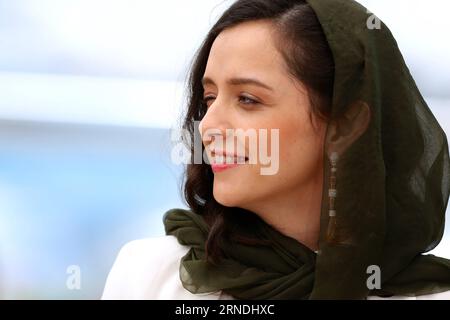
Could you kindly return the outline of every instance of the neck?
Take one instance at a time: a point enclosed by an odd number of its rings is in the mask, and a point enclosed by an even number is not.
[[[309,248],[314,251],[318,250],[318,246],[320,229],[320,217],[322,197],[322,178],[321,176],[306,186],[301,186],[287,193],[271,197],[268,201],[258,204],[258,208],[250,209],[263,219],[266,223],[270,225],[281,233],[298,241]]]

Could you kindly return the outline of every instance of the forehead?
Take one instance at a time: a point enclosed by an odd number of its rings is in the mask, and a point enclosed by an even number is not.
[[[252,21],[239,24],[223,31],[216,38],[212,46],[205,71],[205,75],[215,77],[234,75],[246,75],[263,76],[281,72],[283,60],[280,54],[274,45],[273,36],[273,27],[269,21]]]

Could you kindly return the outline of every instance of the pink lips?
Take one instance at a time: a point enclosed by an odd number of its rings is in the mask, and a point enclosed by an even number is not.
[[[240,164],[211,164],[211,165],[213,172],[220,172],[225,170],[231,168],[238,166]]]
[[[225,151],[221,150],[214,149],[211,154],[211,157],[215,157],[216,155],[220,155],[226,157],[232,157],[234,158],[234,162],[230,163],[215,163],[213,159],[213,163],[211,163],[211,167],[214,173],[223,171],[227,169],[233,168],[244,163],[236,163],[238,158],[236,154],[226,153]],[[248,157],[242,156],[246,158],[245,159],[246,161]]]

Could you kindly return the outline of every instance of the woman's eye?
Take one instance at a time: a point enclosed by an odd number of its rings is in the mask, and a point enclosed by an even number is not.
[[[259,102],[253,99],[246,96],[240,95],[238,101],[245,105],[254,105],[259,103]],[[215,99],[215,97],[213,96],[208,96],[203,98],[202,102],[208,107],[211,105],[210,101]]]
[[[216,98],[212,96],[208,96],[203,98],[203,102],[208,108],[209,106],[208,102],[211,100],[212,100]]]
[[[246,105],[256,104],[259,102],[255,100],[246,96],[240,96],[239,99],[242,103]]]

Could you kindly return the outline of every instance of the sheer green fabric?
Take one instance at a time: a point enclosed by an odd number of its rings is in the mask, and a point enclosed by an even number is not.
[[[353,106],[366,106],[370,111],[370,121],[364,131],[339,157],[336,174],[337,196],[331,209],[329,196],[331,172],[330,154],[337,134],[346,134],[344,121],[339,132],[327,131],[324,149],[324,179],[319,250],[317,254],[294,239],[288,238],[264,223],[260,223],[253,228],[260,238],[270,240],[271,246],[250,246],[228,242],[223,249],[227,257],[218,267],[206,263],[204,246],[209,229],[202,217],[188,210],[176,209],[168,211],[164,218],[166,233],[177,237],[180,243],[192,247],[187,255],[183,257],[180,266],[180,276],[185,289],[195,293],[213,292],[220,289],[240,299],[363,299],[369,295],[422,295],[450,290],[450,260],[424,253],[434,248],[442,238],[450,185],[450,166],[447,137],[421,95],[388,28],[382,22],[379,28],[368,28],[368,20],[371,14],[362,6],[351,0],[308,0],[320,22],[334,57],[335,73],[332,118],[339,119]],[[378,266],[381,273],[381,289],[368,288],[368,266]],[[335,210],[335,215],[329,215],[330,209]]]

